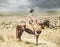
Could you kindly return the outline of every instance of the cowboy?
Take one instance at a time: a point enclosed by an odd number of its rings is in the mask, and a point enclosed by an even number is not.
[[[28,18],[29,23],[32,23],[34,21],[33,14],[34,10],[32,8],[29,13]]]

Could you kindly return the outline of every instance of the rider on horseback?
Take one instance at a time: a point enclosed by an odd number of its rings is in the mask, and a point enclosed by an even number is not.
[[[33,14],[34,10],[32,8],[29,13],[28,18],[29,23],[32,23],[34,21]]]

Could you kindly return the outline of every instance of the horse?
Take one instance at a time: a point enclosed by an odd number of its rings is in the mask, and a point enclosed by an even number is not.
[[[16,36],[19,41],[21,41],[21,37],[24,31],[28,33],[28,34],[32,34],[32,35],[36,36],[36,45],[38,45],[38,41],[39,35],[42,31],[42,29],[40,25],[35,22],[30,23],[28,22],[19,22],[21,23],[17,24],[16,29]]]
[[[36,45],[38,45],[38,41],[39,35],[42,31],[43,28],[44,30],[45,26],[51,29],[55,27],[51,25],[50,26],[50,21],[48,20],[46,20],[42,22],[39,20],[35,20],[35,22],[29,22],[21,21],[18,25],[17,23],[16,30],[16,36],[19,41],[21,41],[21,37],[24,31],[28,33],[29,34],[35,35],[36,37]]]

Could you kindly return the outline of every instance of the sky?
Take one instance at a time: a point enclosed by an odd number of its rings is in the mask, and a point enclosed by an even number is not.
[[[0,11],[26,11],[30,9],[31,8],[39,9],[40,11],[40,9],[45,10],[49,10],[53,9],[51,10],[56,9],[60,9],[60,0],[0,0]]]

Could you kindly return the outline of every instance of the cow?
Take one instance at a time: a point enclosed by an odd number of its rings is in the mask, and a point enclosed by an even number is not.
[[[17,24],[16,29],[16,36],[19,41],[21,41],[21,37],[24,31],[35,36],[36,36],[36,45],[38,45],[38,41],[39,35],[42,31],[42,29],[40,25],[35,22],[30,23],[28,22],[19,22],[21,23]]]

